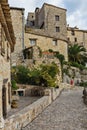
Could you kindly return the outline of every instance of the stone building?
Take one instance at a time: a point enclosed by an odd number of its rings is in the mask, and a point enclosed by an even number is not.
[[[15,40],[13,28],[12,23],[10,12],[10,9],[8,4],[8,0],[0,0],[0,128],[2,128],[4,124],[3,123],[3,118],[5,118],[7,114],[8,110],[9,111],[11,104],[11,85],[10,70],[10,60],[11,58],[10,53],[13,52],[14,48]]]
[[[11,56],[12,65],[14,66],[15,65],[22,64],[24,60],[23,53],[22,53],[24,49],[32,46],[35,42],[36,41],[37,46],[38,46],[43,50],[53,49],[54,51],[58,51],[65,56],[65,59],[68,60],[67,49],[67,37],[66,20],[66,9],[61,8],[51,5],[45,3],[41,9],[36,8],[35,12],[32,12],[28,14],[27,22],[26,25],[25,25],[24,12],[24,8],[21,8],[11,7],[11,13],[13,26],[16,38],[16,45],[14,51],[14,52]],[[43,15],[43,19],[44,18],[42,22],[41,21]],[[44,22],[44,26],[43,24]],[[25,26],[25,28],[23,27]]]
[[[65,56],[65,60],[67,61],[68,60],[67,45],[67,36],[66,19],[66,9],[61,8],[48,4],[44,3],[41,9],[37,8],[36,8],[35,12],[28,13],[27,21],[25,31],[25,36],[24,40],[25,46],[26,48],[31,46],[36,45],[40,47],[42,51],[48,50],[51,49],[55,51],[58,51]]]
[[[25,26],[24,19],[24,9],[22,8],[11,7],[11,12],[13,25],[15,33],[16,39],[16,44],[14,52],[12,55],[12,65],[17,65],[23,62],[24,60],[22,51],[26,48],[36,45],[40,47],[44,52],[44,50],[53,49],[54,51],[58,51],[65,56],[65,59],[68,60],[68,56],[67,49],[69,44],[73,44],[78,43],[79,45],[83,45],[87,50],[87,39],[86,34],[87,36],[87,31],[78,29],[77,27],[73,28],[69,27],[67,27],[66,22],[66,9],[58,7],[45,3],[44,3],[42,7],[43,8],[36,8],[34,12],[29,12],[28,15],[26,24]]]
[[[14,52],[11,56],[12,67],[13,66],[14,66],[20,63],[23,59],[23,55],[22,51],[24,48],[24,21],[25,23],[24,18],[24,10],[26,9],[22,8],[11,7],[10,9],[12,20],[13,27],[16,39],[16,44],[14,50]]]
[[[55,37],[61,39],[66,40],[67,33],[66,22],[66,9],[54,6],[55,5],[49,5],[51,4],[44,3],[41,9],[37,8],[36,7],[35,12],[29,13],[28,15],[26,27],[35,28],[37,28],[45,31],[46,34],[52,37]]]
[[[68,43],[71,44],[76,44],[84,46],[86,49],[87,51],[87,30],[80,30],[80,29],[76,27],[72,28],[71,27],[67,27],[67,35]]]
[[[31,30],[29,29],[30,30],[26,29],[25,38],[24,37],[25,41],[24,39],[25,47],[27,48],[35,45],[39,47],[41,47],[39,48],[43,51],[51,49],[54,51],[59,51],[59,53],[64,55],[65,57],[66,62],[68,60],[67,45],[67,41],[66,40],[58,39],[54,37],[47,36],[43,31],[42,35],[40,30],[38,33],[34,30],[29,31]]]

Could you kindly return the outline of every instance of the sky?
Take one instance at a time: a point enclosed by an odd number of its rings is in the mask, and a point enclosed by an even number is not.
[[[25,17],[27,17],[27,13],[30,12],[34,12],[36,7],[37,7],[41,8],[44,3],[52,4],[53,5],[63,8],[67,9],[67,14],[66,12],[67,20],[67,25],[68,23],[70,27],[74,27],[76,26],[81,29],[87,30],[87,0],[8,0],[10,6],[14,7],[18,7],[25,8]]]

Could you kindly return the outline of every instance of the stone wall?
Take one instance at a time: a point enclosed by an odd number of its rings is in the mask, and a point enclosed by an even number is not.
[[[74,29],[69,28],[68,30],[67,28],[67,36],[69,39],[69,43],[73,44],[78,43],[78,45],[83,45],[86,49],[87,51],[87,31],[73,28]],[[74,33],[74,35],[72,35],[72,30]],[[75,38],[77,38],[77,41],[75,41]]]
[[[82,82],[87,82],[87,70],[85,69],[86,70],[81,70],[75,67],[69,67],[71,68],[64,67],[68,70],[68,74],[64,73],[63,78],[63,82],[66,83],[70,84],[71,79],[73,79],[74,83],[74,85],[78,85]]]
[[[61,39],[66,39],[67,32],[66,27],[66,10],[61,8],[58,8],[58,7],[47,4],[44,4],[45,15],[44,13],[45,17],[45,20],[44,18],[45,24],[45,28],[48,32],[49,30],[50,35]],[[56,27],[59,27],[60,29],[60,31],[58,32],[56,32]],[[56,22],[55,16],[59,16],[59,20],[57,21]]]
[[[68,61],[67,45],[67,42],[62,40],[57,40],[57,45],[54,45],[53,42],[54,38],[43,36],[37,35],[30,33],[25,33],[25,44],[26,48],[31,47],[31,44],[29,39],[36,39],[36,45],[40,47],[42,51],[45,51],[51,49],[54,51],[59,51],[61,55],[62,53],[65,57],[65,60]]]
[[[32,104],[26,107],[25,108],[14,115],[13,115],[5,120],[5,125],[3,129],[0,129],[1,130],[8,130],[6,129],[11,130],[21,130],[21,128],[23,128],[28,124],[39,114],[49,105],[50,105],[50,102],[51,104],[53,100],[57,98],[63,89],[61,88],[57,89],[51,89],[53,90],[49,89],[46,89],[45,92],[45,96],[44,96]]]
[[[45,3],[45,5],[44,3],[41,9],[36,9],[36,13],[35,11],[36,15],[34,15],[38,17],[35,18],[35,22],[38,23],[38,27],[37,25],[36,28],[38,28],[41,33],[40,29],[41,30],[43,31],[42,34],[45,30],[45,35],[52,37],[61,39],[66,40],[67,40],[67,35],[66,20],[66,9],[61,8],[48,4]],[[57,27],[59,27],[59,31],[57,33],[56,28]],[[58,16],[59,18],[59,20],[55,20],[57,19],[54,17]],[[31,28],[35,28],[36,27],[34,26],[32,27],[31,25]],[[29,21],[29,17],[27,20]],[[31,13],[30,14],[31,16]]]
[[[10,71],[10,52],[11,54],[10,49],[11,47],[9,43],[5,34],[4,29],[1,24],[0,22],[0,128],[3,127],[3,116],[7,116],[6,115],[10,108],[10,104],[11,92],[11,86]]]
[[[22,8],[16,8],[12,7],[11,10],[12,21],[15,34],[16,39],[16,43],[15,47],[14,52],[11,56],[11,62],[13,66],[23,63],[24,59],[22,51],[26,46],[26,48],[31,46],[30,43],[30,39],[36,39],[37,45],[43,50],[48,50],[50,48],[56,51],[58,51],[65,56],[65,60],[67,61],[68,60],[67,47],[67,37],[66,20],[66,10],[52,5],[46,4],[45,3],[41,9],[36,9],[41,13],[38,13],[38,15],[36,19],[38,19],[37,23],[39,23],[39,27],[43,22],[44,21],[45,23],[44,28],[39,29],[40,27],[37,29],[33,28],[35,27],[29,28],[27,24],[26,31],[24,27],[24,9]],[[34,17],[35,11],[34,13],[30,13],[30,19],[28,16],[28,22],[33,20],[35,19],[35,15]],[[56,27],[59,26],[60,26],[60,32],[56,32]],[[57,40],[57,46],[53,45],[53,40]],[[59,17],[59,21],[57,21],[56,22],[55,17],[57,14]],[[43,20],[42,18],[43,16]],[[24,33],[25,31],[25,35]]]
[[[24,9],[22,8],[11,8],[11,12],[12,22],[14,30],[16,40],[16,44],[14,50],[14,51],[11,56],[11,62],[14,67],[16,65],[23,61],[23,56],[22,51],[24,47]]]

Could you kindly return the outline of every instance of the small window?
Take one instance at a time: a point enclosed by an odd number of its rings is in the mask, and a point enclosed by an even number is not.
[[[57,15],[55,15],[55,20],[58,21],[59,21],[59,16]]]
[[[56,27],[56,32],[60,32],[60,27]]]
[[[67,40],[70,41],[70,38],[68,36]]]
[[[72,35],[75,35],[75,33],[73,29],[71,32]]]
[[[30,39],[30,44],[31,46],[36,45],[36,39]]]
[[[35,24],[35,22],[34,21],[30,21],[30,26],[34,26]]]
[[[57,40],[53,40],[53,45],[56,46],[57,46]]]
[[[75,36],[75,42],[77,42],[77,38]]]

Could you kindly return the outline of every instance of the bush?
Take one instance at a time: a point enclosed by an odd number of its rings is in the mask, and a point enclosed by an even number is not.
[[[76,62],[71,62],[71,66],[73,66],[79,68],[81,70],[83,70],[87,68],[81,64],[79,64]]]
[[[55,64],[53,63],[49,65],[41,65],[40,68],[41,66],[40,79],[41,79],[40,82],[41,80],[40,84],[44,84],[44,86],[46,86],[55,87],[56,85],[56,83],[55,83],[57,79],[56,80],[56,76],[59,72],[58,66]]]
[[[27,68],[23,66],[19,66],[17,67],[16,76],[17,78],[16,79],[17,83],[26,84],[37,85],[41,85],[46,87],[50,86],[48,87],[55,87],[56,85],[56,80],[57,80],[56,76],[59,72],[58,66],[55,64],[53,63],[49,65],[40,65],[39,68],[34,68],[31,70],[30,70]]]
[[[12,87],[13,90],[19,89],[18,88],[16,84],[16,81],[14,80],[11,81]]]
[[[47,50],[52,53],[53,52],[55,52],[51,49]]]
[[[81,81],[80,86],[85,87],[87,87],[87,82],[82,82]]]
[[[23,84],[24,84],[28,83],[29,79],[28,73],[29,75],[29,69],[26,67],[22,66],[18,66],[17,69],[17,74],[16,72],[17,78],[17,82]]]

